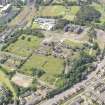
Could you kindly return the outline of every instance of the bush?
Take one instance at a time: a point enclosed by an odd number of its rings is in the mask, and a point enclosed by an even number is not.
[[[22,36],[21,39],[24,40],[25,38],[25,36]]]
[[[32,75],[35,76],[40,77],[46,72],[44,70],[35,68],[32,68]]]
[[[31,40],[30,36],[27,40],[30,42]]]
[[[69,21],[64,19],[58,19],[54,28],[55,29],[64,29],[64,28],[68,23],[69,25]]]
[[[24,30],[23,29],[22,34],[24,34],[36,36],[40,38],[43,38],[44,36],[44,34],[40,31],[42,30],[38,29],[40,30],[36,29],[37,30],[28,28]]]

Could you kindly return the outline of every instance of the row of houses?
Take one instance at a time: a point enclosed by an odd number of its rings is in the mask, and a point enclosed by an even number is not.
[[[84,87],[88,87],[86,89],[88,97],[91,97],[89,98],[100,105],[105,105],[105,81],[104,83],[105,79],[105,57],[101,62],[100,61],[98,65],[97,63],[97,70],[96,68],[97,73],[96,71],[96,76],[92,78],[84,84],[87,85]]]

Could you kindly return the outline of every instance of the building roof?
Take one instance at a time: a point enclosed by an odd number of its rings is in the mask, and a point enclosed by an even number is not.
[[[8,4],[2,8],[1,11],[2,12],[7,10],[11,5],[12,4]]]

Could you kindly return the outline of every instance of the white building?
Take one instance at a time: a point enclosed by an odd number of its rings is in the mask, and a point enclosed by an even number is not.
[[[50,30],[54,27],[56,23],[56,19],[52,19],[44,18],[36,18],[34,22],[39,24],[42,29]]]

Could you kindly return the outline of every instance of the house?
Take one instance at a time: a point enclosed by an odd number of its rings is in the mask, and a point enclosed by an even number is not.
[[[81,96],[78,97],[74,100],[76,101],[71,104],[72,105],[82,105],[80,104],[84,102],[84,99],[81,98]]]
[[[41,95],[37,95],[37,94],[33,92],[28,92],[31,94],[24,95],[24,98],[23,96],[19,98],[21,99],[19,99],[20,101],[19,105],[35,105],[41,101],[42,99],[43,101],[43,97]]]

